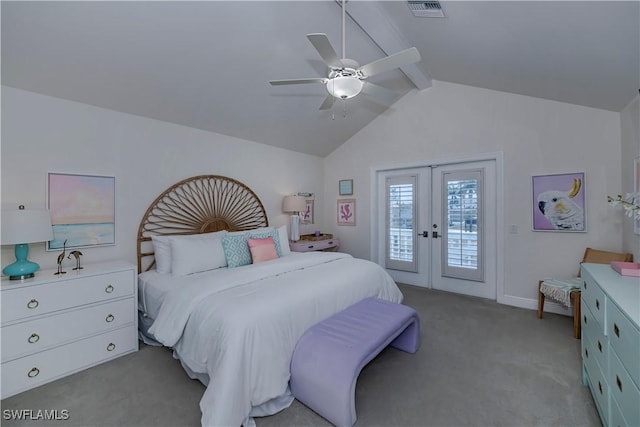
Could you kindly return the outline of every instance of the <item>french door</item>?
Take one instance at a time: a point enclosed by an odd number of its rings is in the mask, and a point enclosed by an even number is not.
[[[496,298],[497,227],[496,220],[496,168],[494,160],[481,161],[381,171],[377,175],[378,190],[377,194],[378,252],[378,259],[397,282],[460,293],[492,299]]]

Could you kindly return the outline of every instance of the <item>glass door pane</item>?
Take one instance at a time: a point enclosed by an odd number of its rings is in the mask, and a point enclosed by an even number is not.
[[[416,194],[416,176],[396,176],[386,178],[386,245],[385,264],[386,268],[413,272],[417,272],[416,229],[416,205],[415,200]]]
[[[442,270],[443,276],[479,281],[483,279],[482,256],[482,219],[481,215],[482,191],[482,170],[454,172],[447,172],[443,174],[442,206],[445,207],[444,217],[447,226],[444,230],[443,249],[445,253],[442,259]]]

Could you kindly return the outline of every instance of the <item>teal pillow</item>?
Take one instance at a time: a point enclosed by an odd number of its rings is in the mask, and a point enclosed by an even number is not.
[[[252,260],[251,253],[247,241],[247,234],[225,234],[222,239],[223,248],[228,267],[233,268],[251,264]]]
[[[277,230],[271,230],[267,232],[253,233],[249,230],[247,237],[252,238],[265,238],[272,237],[275,244],[276,250],[278,257],[282,257],[283,255],[280,242],[279,235]]]

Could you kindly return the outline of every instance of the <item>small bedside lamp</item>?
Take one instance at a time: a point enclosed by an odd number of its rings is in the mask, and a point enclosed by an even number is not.
[[[294,213],[291,217],[291,228],[290,239],[293,241],[297,241],[300,239],[299,228],[299,212],[304,211],[306,207],[306,201],[303,197],[294,195],[286,196],[283,201],[283,212]]]
[[[16,261],[3,269],[3,273],[8,276],[12,280],[19,280],[34,277],[34,274],[40,267],[37,263],[27,260],[29,250],[28,243],[48,241],[53,239],[53,232],[49,210],[26,210],[22,204],[17,210],[3,210],[1,218],[1,233],[0,237],[2,245],[15,244],[15,253]]]

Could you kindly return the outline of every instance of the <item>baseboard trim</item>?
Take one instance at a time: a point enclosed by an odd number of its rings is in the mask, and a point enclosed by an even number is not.
[[[538,308],[538,303],[537,299],[533,299],[507,295],[503,295],[500,301],[500,303],[526,309],[537,310]],[[564,306],[548,299],[546,299],[544,306],[544,312],[554,313],[571,317],[573,316],[572,309]]]

